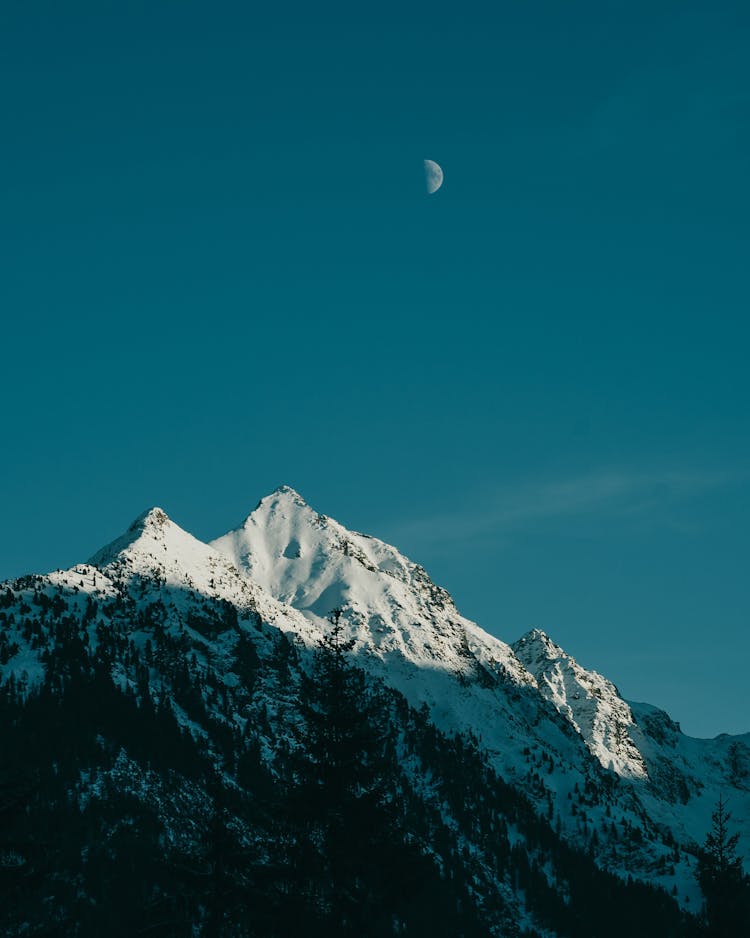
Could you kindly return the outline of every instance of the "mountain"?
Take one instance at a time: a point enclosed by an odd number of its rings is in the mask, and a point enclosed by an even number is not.
[[[447,592],[433,584],[424,570],[378,539],[355,533],[309,507],[295,490],[284,486],[262,500],[241,526],[211,544],[279,601],[301,613],[322,634],[331,608],[342,607],[360,664],[403,693],[415,708],[427,703],[433,720],[443,731],[472,731],[481,739],[498,773],[516,784],[527,784],[528,765],[524,753],[530,745],[552,757],[557,765],[554,786],[546,786],[571,838],[581,840],[578,820],[564,809],[567,796],[577,788],[608,786],[614,778],[617,793],[587,806],[593,825],[600,826],[612,814],[613,796],[623,816],[634,824],[644,824],[685,844],[700,842],[709,825],[711,809],[722,793],[731,789],[735,819],[740,827],[744,854],[750,857],[750,736],[721,736],[714,740],[689,739],[664,712],[648,705],[625,702],[611,681],[581,666],[539,630],[533,630],[509,646],[461,616]],[[621,871],[653,878],[659,853],[624,860]],[[688,868],[662,878],[666,886],[681,885],[694,902],[698,898]]]
[[[314,510],[293,490],[283,486],[261,501],[239,528],[204,545],[155,508],[141,515],[120,538],[70,570],[23,578],[0,585],[0,714],[6,735],[0,765],[0,817],[8,822],[0,840],[0,882],[31,884],[7,919],[8,934],[40,934],[53,923],[69,934],[96,934],[113,908],[121,917],[106,928],[130,934],[164,920],[163,934],[285,934],[281,925],[304,913],[311,933],[332,933],[332,887],[343,869],[361,869],[337,891],[359,897],[351,908],[379,910],[378,934],[594,935],[614,900],[642,916],[637,925],[625,914],[600,934],[682,934],[702,902],[695,877],[696,859],[720,795],[730,802],[742,857],[750,856],[750,736],[689,739],[661,709],[624,701],[611,681],[582,667],[539,629],[508,645],[460,615],[448,593],[391,545],[348,529]],[[320,751],[331,751],[321,713],[356,747],[368,780],[352,774],[334,806],[320,795]],[[148,829],[140,874],[127,864],[125,832]],[[336,867],[332,832],[347,817],[346,862]],[[30,816],[67,833],[52,852]],[[339,710],[319,688],[339,672]],[[362,821],[365,802],[378,822],[379,838]],[[48,910],[42,914],[36,883],[45,883]],[[311,873],[314,866],[330,870],[325,883]],[[401,874],[397,890],[383,870]],[[419,885],[403,886],[417,868]]]

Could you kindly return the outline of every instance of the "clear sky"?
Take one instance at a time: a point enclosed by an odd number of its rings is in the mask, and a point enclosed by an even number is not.
[[[0,577],[64,566],[86,558],[148,506],[159,503],[181,525],[206,540],[239,523],[262,495],[284,482],[345,525],[394,542],[452,592],[461,610],[507,641],[538,626],[585,664],[613,678],[625,696],[662,705],[694,735],[750,731],[750,421],[749,416],[750,8],[746,2],[575,2],[372,4],[130,2],[6,3],[0,4],[0,269],[2,448],[0,455]],[[446,175],[440,192],[425,194],[422,159],[438,160]]]

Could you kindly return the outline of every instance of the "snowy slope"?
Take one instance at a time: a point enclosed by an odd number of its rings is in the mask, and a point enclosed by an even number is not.
[[[335,521],[314,511],[294,490],[285,486],[262,500],[240,528],[212,542],[212,547],[224,554],[253,581],[281,602],[298,610],[321,629],[333,608],[344,608],[360,655],[376,657],[387,664],[404,660],[428,670],[445,671],[471,678],[476,672],[476,656],[496,675],[519,685],[535,684],[508,645],[490,636],[458,612],[449,594],[431,581],[424,570],[389,545],[374,538],[349,531]]]
[[[504,775],[523,783],[529,770],[524,752],[534,736],[558,759],[576,766],[582,779],[586,770],[586,759],[580,739],[539,696],[535,680],[509,646],[460,615],[448,593],[431,582],[425,571],[383,541],[350,531],[332,519],[316,512],[291,488],[284,486],[264,498],[239,528],[212,542],[212,546],[223,553],[271,596],[301,612],[320,636],[329,628],[327,618],[334,608],[342,608],[359,664],[403,693],[414,706],[427,705],[435,722],[444,730],[475,733],[496,757]]]
[[[541,692],[582,736],[591,752],[603,766],[625,777],[645,779],[648,774],[644,758],[630,736],[630,730],[634,723],[631,707],[619,696],[617,688],[609,681],[594,671],[587,671],[548,638],[542,630],[534,629],[525,635],[512,646],[517,655],[534,677]]]
[[[740,832],[746,863],[750,866],[750,733],[734,737],[724,734],[712,739],[697,739],[686,736],[665,712],[649,704],[626,702],[612,683],[598,673],[584,669],[540,630],[533,630],[512,645],[518,657],[535,677],[540,691],[585,739],[588,747],[601,764],[634,781],[634,789],[648,816],[660,827],[669,829],[679,843],[702,843],[711,822],[711,815],[720,794],[728,801],[735,828]]]
[[[310,637],[304,618],[287,606],[279,603],[256,583],[247,577],[223,554],[195,538],[172,521],[161,508],[155,507],[143,513],[132,523],[124,534],[97,552],[89,562],[89,566],[97,568],[110,580],[120,581],[142,577],[155,579],[167,589],[172,603],[179,604],[181,595],[188,599],[194,593],[231,602],[239,611],[248,610],[257,611],[267,622],[286,626]]]

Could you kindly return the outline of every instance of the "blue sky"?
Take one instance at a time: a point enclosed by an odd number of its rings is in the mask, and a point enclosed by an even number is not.
[[[3,4],[0,14],[0,95],[4,117],[0,172],[3,448],[0,463],[0,577],[66,565],[89,555],[148,505],[158,504],[196,536],[212,538],[240,521],[260,497],[283,481],[341,522],[396,543],[453,593],[461,609],[507,641],[540,626],[582,662],[614,678],[625,696],[662,705],[695,735],[748,731],[750,460],[748,357],[750,170],[750,14],[746,4],[549,2],[519,4],[286,5],[276,13],[241,3]],[[435,158],[446,172],[442,190],[426,196],[422,159]]]

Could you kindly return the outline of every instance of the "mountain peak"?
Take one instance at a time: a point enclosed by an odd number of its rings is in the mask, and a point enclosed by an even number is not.
[[[162,527],[170,521],[169,517],[164,510],[159,507],[155,506],[141,513],[130,525],[126,531],[131,532],[142,531],[152,526],[158,528]]]
[[[521,658],[528,657],[531,651],[535,651],[546,659],[561,658],[569,657],[560,646],[553,642],[543,630],[534,627],[526,633],[513,644],[513,649]]]
[[[307,502],[295,489],[288,485],[282,484],[261,499],[243,522],[242,529],[253,525],[259,516],[268,513],[275,513],[280,509],[282,514],[286,516],[287,512],[298,510],[306,511],[312,514],[316,514]]]
[[[288,496],[296,500],[304,502],[302,497],[295,489],[288,485],[282,484],[275,489],[271,494],[271,496],[279,496],[281,495]]]
[[[544,643],[549,643],[551,638],[542,630],[538,628],[531,628],[519,641],[538,641]]]
[[[642,755],[630,737],[629,730],[634,722],[630,707],[621,697],[615,685],[597,672],[587,670],[539,629],[532,629],[511,646],[519,659],[536,680],[539,690],[572,725],[582,737],[590,751],[605,768],[610,768],[619,775],[634,778],[646,778],[648,774]]]
[[[158,544],[162,550],[166,540],[192,538],[170,519],[166,512],[160,507],[154,506],[143,512],[135,518],[122,535],[103,547],[90,559],[90,563],[96,566],[103,566],[119,558],[126,553],[130,554],[134,551],[150,551]]]

